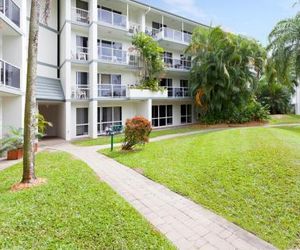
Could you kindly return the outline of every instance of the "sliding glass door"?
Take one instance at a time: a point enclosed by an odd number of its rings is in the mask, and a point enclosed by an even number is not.
[[[112,128],[115,126],[121,126],[122,124],[122,107],[98,107],[98,134],[103,134],[107,132],[107,130]]]

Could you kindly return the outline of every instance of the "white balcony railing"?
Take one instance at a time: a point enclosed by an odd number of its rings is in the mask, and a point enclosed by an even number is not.
[[[103,98],[119,98],[126,97],[127,95],[127,85],[109,84],[99,84],[98,87],[98,97]]]
[[[89,85],[85,84],[79,85],[78,84],[73,87],[72,88],[72,99],[79,100],[86,100],[90,98],[90,89]]]
[[[19,27],[20,27],[20,10],[19,6],[14,3],[14,1],[10,0],[0,0],[0,12],[1,12],[7,17],[15,24]]]
[[[0,60],[0,86],[3,86],[11,88],[20,89],[20,69],[17,67],[2,60]]]
[[[128,25],[128,23],[127,16],[110,11],[99,8],[98,11],[98,21],[102,23],[107,25],[116,27],[118,28],[127,29]]]
[[[154,38],[158,40],[162,39],[163,40],[167,40],[181,43],[188,44],[191,42],[192,35],[181,31],[166,27],[163,27],[159,29],[156,29],[147,27],[146,30],[146,34],[150,35]]]
[[[82,61],[88,61],[88,49],[87,47],[77,46],[74,52],[72,52],[72,58],[73,60]]]
[[[186,98],[191,97],[189,90],[189,88],[187,87],[167,87],[168,93],[168,97],[171,98]]]
[[[191,60],[181,59],[175,59],[167,57],[164,57],[163,60],[166,68],[169,69],[182,70],[187,71],[191,69]]]
[[[85,24],[89,24],[90,20],[89,15],[89,11],[82,9],[73,7],[72,10],[72,21],[76,22],[77,23]]]
[[[103,62],[115,64],[133,66],[138,66],[138,58],[136,55],[132,55],[128,53],[128,52],[124,50],[116,49],[109,47],[98,46],[98,59]]]

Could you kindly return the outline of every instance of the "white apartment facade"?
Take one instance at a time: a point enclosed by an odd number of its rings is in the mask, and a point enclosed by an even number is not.
[[[186,56],[184,52],[190,41],[192,32],[199,24],[192,21],[132,0],[52,0],[50,16],[46,25],[41,19],[38,58],[37,98],[39,111],[49,121],[53,123],[53,127],[48,129],[47,135],[63,138],[69,140],[85,137],[95,138],[104,133],[106,129],[114,125],[124,125],[127,119],[139,115],[143,116],[152,121],[153,127],[158,128],[185,125],[195,122],[195,114],[193,110],[193,102],[189,92],[189,71],[191,67],[191,59]],[[26,71],[26,59],[30,5],[30,1],[14,0],[0,0],[0,52],[1,68],[0,97],[0,136],[8,131],[9,126],[22,127],[23,118]],[[154,92],[134,88],[139,84],[141,63],[137,55],[132,48],[132,37],[137,32],[144,32],[154,37],[165,50],[163,57],[166,69],[161,77],[161,86],[165,87],[166,91]]]

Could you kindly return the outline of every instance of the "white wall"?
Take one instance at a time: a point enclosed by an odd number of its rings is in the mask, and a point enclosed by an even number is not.
[[[3,130],[3,134],[7,133],[9,131],[9,127],[19,128],[23,127],[23,114],[22,116],[23,110],[23,98],[24,97],[21,96],[17,97],[3,97],[2,100],[2,118]]]

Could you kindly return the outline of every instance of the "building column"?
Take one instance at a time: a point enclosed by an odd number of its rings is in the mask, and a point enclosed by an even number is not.
[[[65,121],[65,132],[64,132],[65,134],[64,139],[68,141],[70,141],[72,138],[71,133],[72,135],[71,130],[72,130],[71,123],[72,125],[71,118],[72,118],[71,113],[71,103],[70,101],[66,101],[64,104],[64,109],[65,115],[64,113]]]
[[[98,111],[97,113],[98,106],[98,102],[95,100],[91,101],[90,100],[89,107],[89,136],[94,139],[98,137],[97,122],[97,117]]]
[[[151,123],[152,121],[152,99],[148,99],[147,102],[147,110],[145,119],[146,117]]]
[[[89,11],[91,23],[89,30],[89,60],[91,60],[89,67],[89,83],[90,91],[89,114],[89,136],[92,138],[97,138],[98,134],[97,126],[98,116],[97,118],[98,100],[97,102],[98,94],[98,61],[97,63],[98,57],[98,42],[97,44],[98,36],[98,23],[97,25],[98,17],[97,0],[89,0]]]

